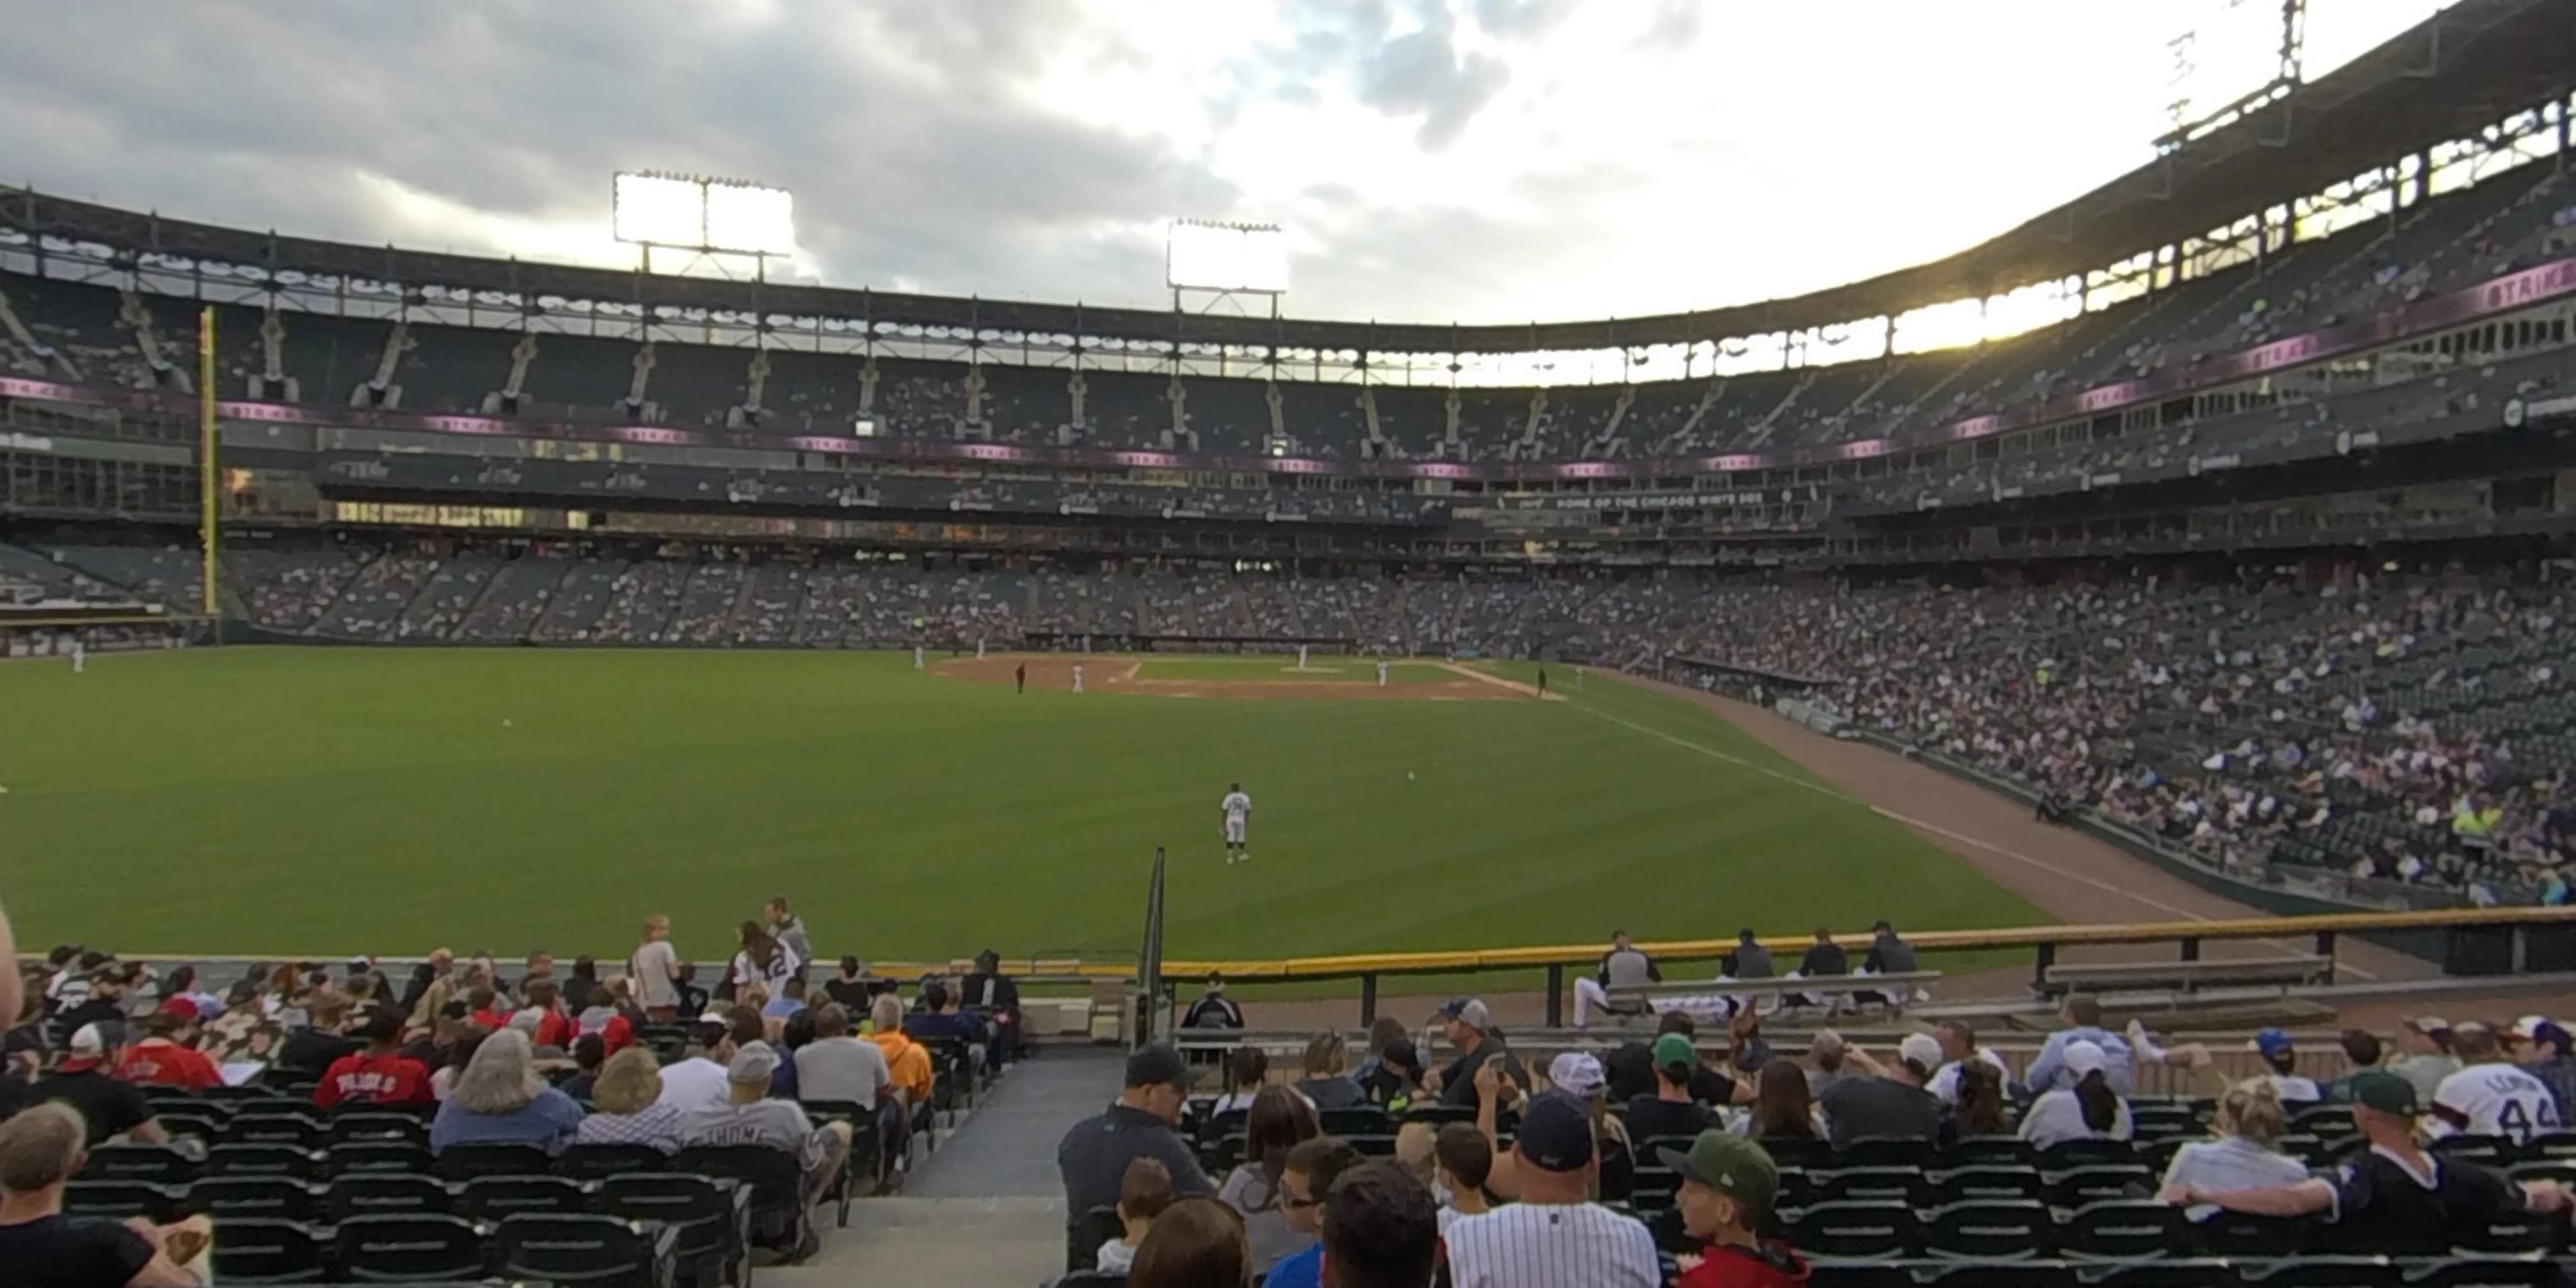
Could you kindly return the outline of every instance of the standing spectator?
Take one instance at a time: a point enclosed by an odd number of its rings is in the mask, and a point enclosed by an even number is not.
[[[2415,1017],[2402,1020],[2399,1035],[2400,1057],[2390,1063],[2389,1071],[2406,1079],[2416,1090],[2418,1103],[2432,1103],[2444,1079],[2461,1070],[2461,1062],[2452,1052],[2452,1027],[2447,1021],[2434,1017]]]
[[[1078,1244],[1086,1215],[1094,1208],[1114,1205],[1128,1165],[1137,1158],[1155,1158],[1169,1171],[1176,1194],[1208,1196],[1213,1191],[1188,1143],[1172,1129],[1182,1116],[1193,1075],[1172,1048],[1159,1044],[1140,1048],[1127,1060],[1121,1097],[1103,1113],[1074,1125],[1059,1143],[1058,1164],[1064,1187],[1069,1239]],[[1239,1241],[1241,1224],[1223,1204],[1215,1204],[1233,1222]],[[1069,1246],[1070,1259],[1078,1261],[1086,1246]],[[1145,1246],[1139,1246],[1139,1265],[1145,1264]]]
[[[1207,977],[1204,994],[1189,1007],[1182,1021],[1182,1027],[1194,1029],[1241,1029],[1246,1026],[1240,1005],[1223,995],[1224,982],[1220,974],[1212,971]]]
[[[182,999],[173,999],[142,1022],[143,1040],[127,1048],[117,1066],[117,1077],[132,1083],[200,1090],[222,1084],[221,1075],[211,1060],[191,1047],[194,1035],[194,1005]]]
[[[1915,1032],[1901,1040],[1895,1064],[1881,1068],[1864,1052],[1852,1050],[1851,1057],[1865,1075],[1840,1080],[1819,1099],[1829,1138],[1836,1149],[1846,1148],[1854,1140],[1873,1137],[1936,1140],[1942,1123],[1942,1102],[1924,1088],[1940,1059],[1940,1045],[1929,1035]]]
[[[505,1029],[482,1040],[431,1123],[430,1145],[434,1155],[461,1143],[521,1143],[535,1145],[550,1155],[558,1154],[571,1139],[584,1111],[562,1091],[546,1086],[533,1064],[533,1050],[525,1035],[514,1029]]]
[[[813,1014],[814,1039],[794,1051],[799,1098],[807,1100],[852,1102],[873,1113],[880,1106],[884,1093],[892,1089],[891,1071],[882,1050],[876,1044],[851,1036],[848,1012],[837,1003],[828,1003]]]
[[[2502,1136],[2519,1149],[2537,1135],[2558,1129],[2556,1100],[2545,1083],[2507,1062],[2495,1030],[2482,1022],[2464,1022],[2452,1028],[2452,1047],[2464,1066],[2441,1081],[2431,1106],[2435,1135],[2464,1134]]]
[[[2257,1076],[2260,1081],[2268,1082],[2275,1090],[2279,1099],[2288,1104],[2312,1104],[2322,1100],[2322,1092],[2314,1081],[2297,1073],[2297,1054],[2294,1042],[2286,1032],[2276,1027],[2266,1027],[2257,1032],[2250,1045],[2272,1072]]]
[[[1577,977],[1574,983],[1574,1026],[1587,1029],[1592,1011],[1599,1010],[1613,1014],[1638,1014],[1643,1009],[1634,1003],[1613,1004],[1608,990],[1640,987],[1661,981],[1660,969],[1648,954],[1634,947],[1626,930],[1613,930],[1612,947],[1602,956],[1595,978]]]
[[[649,1048],[630,1047],[607,1059],[592,1090],[592,1112],[583,1118],[575,1132],[575,1144],[646,1145],[668,1156],[680,1148],[679,1130],[685,1111],[664,1099],[661,1073]]]
[[[771,936],[792,955],[795,965],[790,969],[799,969],[813,957],[805,922],[789,910],[788,902],[784,896],[775,896],[765,902],[764,911]]]
[[[1793,1060],[1777,1056],[1763,1069],[1747,1126],[1747,1135],[1757,1139],[1822,1141],[1825,1136],[1819,1125],[1820,1113],[1811,1096],[1809,1082],[1804,1072]],[[1717,1125],[1713,1122],[1701,1128],[1704,1132]]]
[[[969,1051],[969,1067],[992,1073],[999,1072],[990,1033],[982,1020],[961,1010],[956,990],[945,980],[932,980],[925,984],[922,996],[924,1011],[908,1018],[904,1027],[910,1035],[923,1042],[955,1041],[964,1043]]]
[[[680,978],[680,967],[674,946],[669,942],[670,922],[668,917],[656,914],[645,918],[640,943],[628,962],[627,973],[633,985],[636,1000],[651,1021],[668,1023],[682,1013],[677,985]]]
[[[1471,1107],[1477,1103],[1476,1072],[1492,1061],[1500,1060],[1505,1075],[1518,1087],[1530,1086],[1527,1071],[1509,1050],[1503,1036],[1494,1029],[1486,1003],[1476,998],[1463,998],[1444,1005],[1437,1014],[1444,1024],[1444,1037],[1460,1054],[1438,1076],[1439,1102],[1457,1108]]]
[[[1777,1167],[1762,1145],[1715,1129],[1701,1133],[1686,1150],[1659,1150],[1660,1160],[1681,1176],[1674,1200],[1686,1233],[1706,1246],[1675,1282],[1675,1288],[1795,1288],[1808,1282],[1808,1266],[1786,1243],[1759,1239],[1758,1232],[1773,1213],[1778,1187]]]
[[[1337,1032],[1325,1031],[1310,1039],[1303,1056],[1303,1076],[1295,1087],[1318,1110],[1348,1108],[1368,1103],[1365,1093],[1348,1074],[1347,1043]]]
[[[1964,1020],[1944,1019],[1935,1025],[1933,1035],[1940,1046],[1944,1061],[1927,1088],[1947,1104],[1955,1104],[1958,1099],[1957,1083],[1963,1066],[1970,1061],[1984,1064],[1994,1071],[2002,1082],[2009,1083],[2009,1066],[1997,1052],[1979,1045],[1974,1028]]]
[[[1417,1288],[1430,1282],[1438,1260],[1440,1235],[1434,1198],[1418,1178],[1383,1161],[1363,1162],[1334,1178],[1324,1191],[1320,1238],[1319,1280],[1340,1288]],[[1298,1288],[1293,1281],[1280,1288]]]
[[[851,1124],[838,1121],[815,1125],[797,1104],[767,1095],[781,1058],[767,1043],[755,1042],[738,1047],[728,1065],[728,1099],[724,1104],[690,1109],[683,1114],[680,1132],[682,1147],[758,1145],[796,1157],[808,1207],[822,1198],[847,1157],[852,1137]],[[815,1233],[808,1222],[808,1244],[800,1253],[814,1251]]]
[[[2134,1135],[2131,1116],[2125,1101],[2109,1082],[2107,1054],[2094,1043],[2080,1039],[2064,1045],[2060,1059],[2074,1086],[2047,1091],[2038,1096],[2021,1122],[2020,1135],[2041,1151],[2067,1141],[2087,1139],[2127,1141]]]
[[[1130,1163],[1123,1178],[1116,1211],[1123,1227],[1123,1237],[1104,1242],[1096,1255],[1096,1269],[1105,1274],[1125,1275],[1132,1266],[1135,1251],[1149,1231],[1153,1222],[1174,1200],[1171,1175],[1162,1163],[1150,1158],[1139,1158]]]
[[[1319,1288],[1322,1254],[1319,1239],[1322,1206],[1335,1180],[1362,1165],[1364,1160],[1350,1144],[1328,1137],[1317,1137],[1301,1143],[1285,1158],[1282,1171],[1283,1205],[1289,1229],[1302,1245],[1302,1250],[1276,1264],[1263,1288]],[[1259,1253],[1255,1245],[1256,1274]]]
[[[1691,1137],[1720,1124],[1714,1110],[1692,1099],[1689,1086],[1692,1072],[1698,1065],[1695,1049],[1690,1039],[1673,1033],[1658,1037],[1651,1050],[1656,1087],[1653,1093],[1628,1100],[1626,1122],[1631,1137],[1648,1142],[1667,1137]],[[1804,1101],[1804,1079],[1799,1079],[1800,1100]]]
[[[2417,1103],[2411,1082],[2390,1072],[2355,1077],[2353,1119],[2368,1147],[2328,1175],[2277,1186],[2217,1191],[2190,1184],[2167,1185],[2161,1195],[2165,1202],[2190,1207],[2205,1205],[2256,1215],[2287,1218],[2323,1213],[2327,1221],[2346,1227],[2354,1244],[2390,1256],[2433,1256],[2450,1254],[2460,1230],[2478,1230],[2528,1212],[2551,1214],[2567,1210],[2569,1196],[2553,1181],[2527,1181],[2517,1186],[2491,1170],[2427,1153],[2416,1141]]]
[[[1207,1197],[1183,1195],[1166,1208],[1136,1250],[1127,1278],[1127,1288],[1251,1288],[1251,1255],[1240,1217],[1231,1209]]]
[[[342,1056],[328,1067],[314,1090],[314,1103],[324,1109],[348,1103],[401,1108],[425,1108],[434,1102],[429,1069],[400,1052],[401,1026],[382,1012],[368,1019],[357,1035],[367,1044],[365,1050]]]
[[[205,1280],[187,1267],[209,1244],[212,1228],[201,1215],[173,1225],[67,1216],[62,1211],[68,1182],[87,1162],[85,1142],[92,1130],[69,1105],[41,1104],[0,1124],[0,1265],[10,1283],[37,1288],[195,1288]]]
[[[166,1143],[166,1136],[139,1087],[110,1076],[111,1048],[98,1025],[85,1025],[72,1034],[63,1058],[53,1072],[37,1080],[24,1097],[27,1104],[65,1101],[77,1112],[87,1131],[85,1145],[90,1148],[116,1137],[147,1144]]]
[[[2028,1089],[2034,1096],[2069,1085],[2075,1080],[2064,1064],[2064,1047],[2076,1041],[2090,1042],[2101,1050],[2106,1062],[2104,1073],[2113,1090],[2124,1097],[2132,1092],[2132,1048],[2128,1041],[2101,1028],[2101,1009],[2098,1000],[2087,995],[2069,994],[2062,1003],[2060,1014],[2065,1027],[2052,1033],[2027,1069]]]
[[[740,949],[733,961],[729,981],[738,993],[756,985],[772,995],[778,993],[787,980],[801,969],[802,959],[775,939],[759,922],[746,920],[739,927]]]
[[[2557,1122],[2563,1127],[2570,1122],[2569,1113],[2576,1105],[2576,1059],[2570,1059],[2570,1035],[2564,1027],[2540,1017],[2527,1017],[2517,1023],[2512,1032],[2521,1041],[2516,1058],[2521,1067],[2548,1087],[2558,1110]]]
[[[2214,1140],[2189,1142],[2177,1151],[2161,1183],[2164,1193],[2178,1190],[2235,1191],[2297,1184],[2309,1174],[2303,1162],[2280,1152],[2279,1141],[2287,1132],[2287,1113],[2275,1087],[2263,1080],[2252,1080],[2231,1089],[2219,1099],[2213,1117]],[[2206,1220],[2219,1209],[2211,1204],[2194,1205],[2186,1214],[2194,1222]]]
[[[1301,1096],[1286,1087],[1263,1087],[1246,1115],[1242,1162],[1225,1177],[1216,1197],[1242,1215],[1257,1274],[1266,1274],[1285,1257],[1311,1243],[1311,1230],[1301,1230],[1284,1211],[1281,1179],[1291,1150],[1321,1134],[1314,1108]]]
[[[1592,1129],[1578,1105],[1559,1097],[1534,1097],[1523,1113],[1509,1160],[1520,1201],[1453,1222],[1446,1240],[1455,1288],[1661,1288],[1662,1275],[1653,1238],[1643,1224],[1590,1202],[1597,1181]],[[1497,1159],[1496,1180],[1500,1181],[1503,1159]]]

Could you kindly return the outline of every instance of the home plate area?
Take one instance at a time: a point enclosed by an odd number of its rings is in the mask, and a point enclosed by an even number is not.
[[[1379,684],[1375,659],[1350,657],[1316,658],[1301,667],[1294,657],[1082,656],[1059,654],[1016,654],[938,661],[927,668],[934,676],[1010,686],[1024,665],[1030,689],[1071,691],[1075,665],[1082,666],[1085,692],[1179,698],[1215,698],[1236,700],[1495,701],[1562,700],[1556,695],[1467,666],[1434,660],[1389,660],[1386,684]]]

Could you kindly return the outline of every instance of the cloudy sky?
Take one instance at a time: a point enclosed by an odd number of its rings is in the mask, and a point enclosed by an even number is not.
[[[741,176],[794,190],[799,247],[792,272],[836,284],[1124,304],[1159,303],[1164,221],[1174,215],[1278,222],[1292,237],[1291,313],[1469,322],[1638,314],[1796,294],[1963,248],[2141,163],[2177,92],[2171,37],[2201,27],[2199,90],[2244,73],[2218,33],[2271,0],[915,0],[29,0],[1,5],[11,37],[0,45],[0,175],[67,195],[309,235],[585,262],[632,263],[609,236],[609,175],[648,167]],[[2436,8],[2442,0],[2311,0],[2310,71],[2340,62]]]

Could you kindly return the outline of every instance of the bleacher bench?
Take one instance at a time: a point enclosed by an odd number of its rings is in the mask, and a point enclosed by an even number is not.
[[[1707,996],[1753,999],[1777,1003],[1786,997],[1804,995],[1843,996],[1863,994],[1880,996],[1892,1010],[1902,1011],[1918,990],[1927,989],[1944,977],[1938,970],[1875,974],[1741,980],[1676,981],[1611,987],[1605,990],[1613,1015],[1640,1016],[1650,1013],[1652,1001]]]
[[[2168,992],[2189,994],[2208,989],[2274,987],[2285,988],[2331,981],[2334,958],[2314,954],[2278,958],[2120,963],[2053,964],[2043,969],[2039,989],[2043,996],[2058,997],[2071,992],[2096,993]]]

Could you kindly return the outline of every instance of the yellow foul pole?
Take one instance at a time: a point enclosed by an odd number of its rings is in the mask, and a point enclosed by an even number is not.
[[[202,564],[202,612],[208,619],[218,619],[218,432],[215,395],[216,379],[215,310],[209,305],[201,310],[198,340],[201,453],[201,487],[200,491]]]

